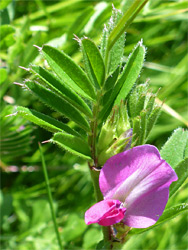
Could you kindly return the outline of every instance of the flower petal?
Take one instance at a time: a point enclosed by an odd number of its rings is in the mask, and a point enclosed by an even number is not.
[[[93,223],[97,223],[100,225],[105,226],[109,226],[119,222],[124,218],[125,213],[126,209],[125,208],[120,205],[122,205],[120,201],[116,200],[104,200],[97,203],[87,210],[85,214],[85,223],[88,225]]]
[[[151,226],[156,223],[159,218],[162,214],[167,202],[169,193],[168,187],[164,187],[155,190],[151,192],[144,196],[140,197],[140,199],[137,199],[134,204],[127,209],[123,222],[130,227],[139,228],[145,228]]]
[[[124,220],[124,223],[130,227],[143,228],[153,225],[159,218],[163,211],[168,200],[169,187],[172,182],[178,179],[175,172],[165,161],[161,159],[158,150],[154,146],[148,145],[144,145],[136,147],[112,157],[108,160],[101,171],[99,179],[100,187],[105,199],[116,199],[121,201],[127,209]]]
[[[143,146],[138,146],[122,153],[116,155],[110,158],[105,164],[101,171],[99,179],[100,188],[103,194],[106,199],[115,199],[119,200],[123,202],[128,201],[129,204],[134,202],[135,199],[144,193],[164,184],[169,182],[170,186],[171,182],[177,180],[176,174],[172,168],[163,160],[161,158],[159,152],[155,146],[149,145],[141,145]],[[147,191],[145,186],[147,185]]]

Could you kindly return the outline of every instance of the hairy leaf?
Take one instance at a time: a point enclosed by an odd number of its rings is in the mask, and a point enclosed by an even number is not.
[[[86,115],[90,117],[92,117],[92,112],[90,108],[89,107],[79,95],[73,91],[62,81],[53,74],[47,70],[39,66],[32,66],[32,70],[31,71],[37,75],[41,80],[45,82],[48,87],[49,88],[53,91],[57,92],[63,99],[70,103]]]
[[[119,105],[121,101],[121,100],[125,100],[125,99],[129,93],[136,81],[139,76],[141,69],[143,65],[145,54],[145,48],[142,44],[141,41],[134,50],[130,57],[129,58],[125,67],[123,71],[120,76],[120,77],[115,86],[112,93],[107,102],[104,106],[100,114],[100,117],[103,121],[104,117],[107,117],[110,112],[113,105]]]
[[[85,38],[81,41],[84,58],[84,62],[86,71],[90,79],[96,87],[100,87],[104,84],[105,74],[105,68],[103,60],[99,50],[95,44],[94,42],[87,38]]]
[[[75,135],[79,136],[79,134],[75,131],[65,124],[53,118],[43,114],[34,110],[18,106],[17,109],[17,113],[21,116],[32,122],[37,125],[53,133],[58,132],[64,131],[73,135]]]
[[[186,158],[186,159],[182,161],[175,167],[175,171],[178,177],[178,180],[177,181],[172,183],[170,187],[170,197],[181,187],[188,176],[188,158]]]
[[[123,59],[124,48],[125,38],[125,34],[122,34],[119,38],[114,44],[110,51],[109,58],[109,66],[108,71],[110,75],[118,66],[121,67],[122,57]],[[109,30],[110,28],[110,32],[112,31],[120,20],[122,16],[122,12],[116,9],[113,9],[112,17],[111,18],[110,22],[109,26],[110,24]]]
[[[106,91],[108,91],[112,89],[116,83],[116,81],[117,81],[120,70],[120,67],[116,67],[118,68],[110,75],[108,77],[105,82],[104,89]]]
[[[70,152],[85,159],[89,160],[91,159],[91,155],[89,147],[86,141],[83,140],[79,137],[65,133],[66,132],[60,132],[55,134],[51,140],[51,142],[53,142],[57,144],[57,145]]]
[[[161,111],[161,107],[160,106],[156,106],[151,113],[147,119],[147,127],[146,134],[146,138],[148,137],[151,131],[157,120],[159,116]]]
[[[70,57],[63,52],[61,52],[58,50],[50,46],[46,45],[45,44],[42,48],[42,52],[44,55],[49,64],[55,72],[60,78],[62,80],[74,90],[80,94],[81,95],[89,99],[95,99],[96,95],[93,87],[85,73]]]
[[[89,125],[87,121],[80,113],[80,112],[69,103],[63,99],[61,98],[56,94],[42,86],[34,82],[30,81],[26,81],[25,83],[30,90],[45,104],[55,110],[69,118],[71,120],[72,120],[85,130],[88,131],[89,131]]]
[[[180,162],[185,158],[185,149],[188,142],[188,131],[185,131],[181,128],[177,128],[172,135],[165,144],[162,148],[160,152],[162,158],[166,160],[173,168]]]
[[[139,42],[137,46],[134,50],[132,54],[129,58],[125,67],[117,84],[118,86],[118,83],[121,87],[121,89],[117,97],[116,96],[115,104],[120,104],[121,100],[124,100],[127,96],[135,83],[140,74],[144,61],[145,55],[145,48],[142,44],[142,42]]]

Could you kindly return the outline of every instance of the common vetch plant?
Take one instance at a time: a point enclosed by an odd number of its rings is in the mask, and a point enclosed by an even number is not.
[[[140,40],[125,63],[123,59],[125,40],[125,32],[127,28],[147,1],[134,1],[129,9],[123,14],[118,10],[113,8],[112,16],[103,31],[100,45],[98,46],[88,37],[79,38],[75,35],[75,40],[79,43],[83,56],[83,67],[79,66],[64,52],[48,45],[44,45],[38,48],[42,56],[47,62],[50,68],[32,65],[25,69],[31,73],[31,78],[26,79],[21,86],[28,89],[46,105],[72,121],[70,126],[40,112],[23,107],[17,107],[17,113],[54,134],[48,142],[55,143],[60,147],[88,161],[89,169],[93,183],[97,203],[86,212],[85,217],[86,224],[97,223],[103,226],[104,240],[98,244],[98,248],[111,249],[121,246],[132,234],[144,231],[148,227],[157,225],[173,217],[177,214],[187,209],[187,205],[177,205],[164,211],[169,195],[169,188],[171,184],[170,196],[182,185],[186,177],[185,168],[187,161],[188,150],[184,150],[187,144],[188,134],[180,129],[175,132],[160,153],[154,146],[145,144],[152,129],[160,113],[161,107],[155,103],[156,94],[151,93],[148,89],[148,80],[144,83],[137,83],[145,58],[146,48]],[[176,155],[170,154],[174,144],[178,145],[182,138],[187,139],[181,148],[177,146],[178,159],[175,170],[170,166]]]

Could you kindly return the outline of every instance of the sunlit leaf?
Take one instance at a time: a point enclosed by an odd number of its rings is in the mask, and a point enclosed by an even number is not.
[[[100,118],[102,119],[109,114],[111,109],[113,105],[119,105],[121,101],[125,99],[129,93],[136,81],[139,76],[141,70],[143,65],[145,54],[145,48],[140,41],[129,58],[126,65],[117,82],[107,102],[107,103],[104,104],[104,108],[102,110],[100,114]]]
[[[172,135],[165,144],[162,148],[160,152],[162,158],[166,160],[173,168],[180,162],[185,159],[185,149],[188,142],[188,131],[185,131],[181,128],[177,129],[176,129]]]
[[[71,104],[86,115],[90,117],[92,117],[92,112],[91,110],[81,97],[76,93],[70,89],[67,85],[53,74],[47,70],[39,66],[32,66],[32,73],[38,74],[36,76],[40,78],[41,80],[45,82],[45,86],[46,85],[53,91],[57,92],[58,95]]]
[[[55,72],[60,78],[62,80],[70,87],[81,95],[87,98],[91,99],[95,99],[96,95],[93,87],[83,70],[67,55],[63,52],[61,52],[58,50],[50,46],[46,45],[42,46],[42,51],[45,57],[49,64]]]
[[[63,99],[58,96],[58,95],[42,86],[32,81],[26,81],[25,83],[28,88],[46,105],[50,107],[54,110],[55,110],[64,115],[75,122],[81,127],[86,130],[89,131],[89,125],[87,121],[80,113],[80,112],[69,103]]]
[[[172,183],[170,187],[170,197],[181,187],[188,176],[188,158],[186,158],[186,159],[180,162],[175,168],[176,169],[174,169],[178,177],[178,180],[177,181]]]
[[[104,84],[105,74],[105,69],[103,60],[99,50],[93,41],[92,41],[89,39],[85,38],[81,40],[82,47],[84,58],[85,68],[88,75],[90,79],[96,87],[100,87]]]
[[[125,67],[117,84],[118,85],[122,86],[121,87],[119,94],[117,96],[114,104],[120,104],[121,100],[124,100],[129,93],[131,89],[135,83],[140,74],[140,72],[143,66],[145,55],[145,48],[142,43],[143,42],[139,42],[137,46],[129,58]]]
[[[65,124],[53,118],[43,114],[34,110],[18,106],[17,109],[17,114],[21,116],[37,125],[53,133],[58,132],[64,131],[73,135],[75,135],[79,136],[79,134],[75,131]]]

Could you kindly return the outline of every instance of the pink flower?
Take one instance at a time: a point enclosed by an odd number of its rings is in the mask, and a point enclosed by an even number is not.
[[[85,220],[86,224],[97,223],[103,226],[109,226],[121,221],[129,227],[140,228],[145,228],[155,224],[162,214],[168,200],[169,194],[169,187],[174,180],[175,182],[178,178],[175,172],[167,162],[161,158],[158,149],[151,145],[142,145],[118,154],[110,158],[104,165],[100,173],[99,180],[100,189],[104,197],[104,200],[97,203],[85,212]]]

